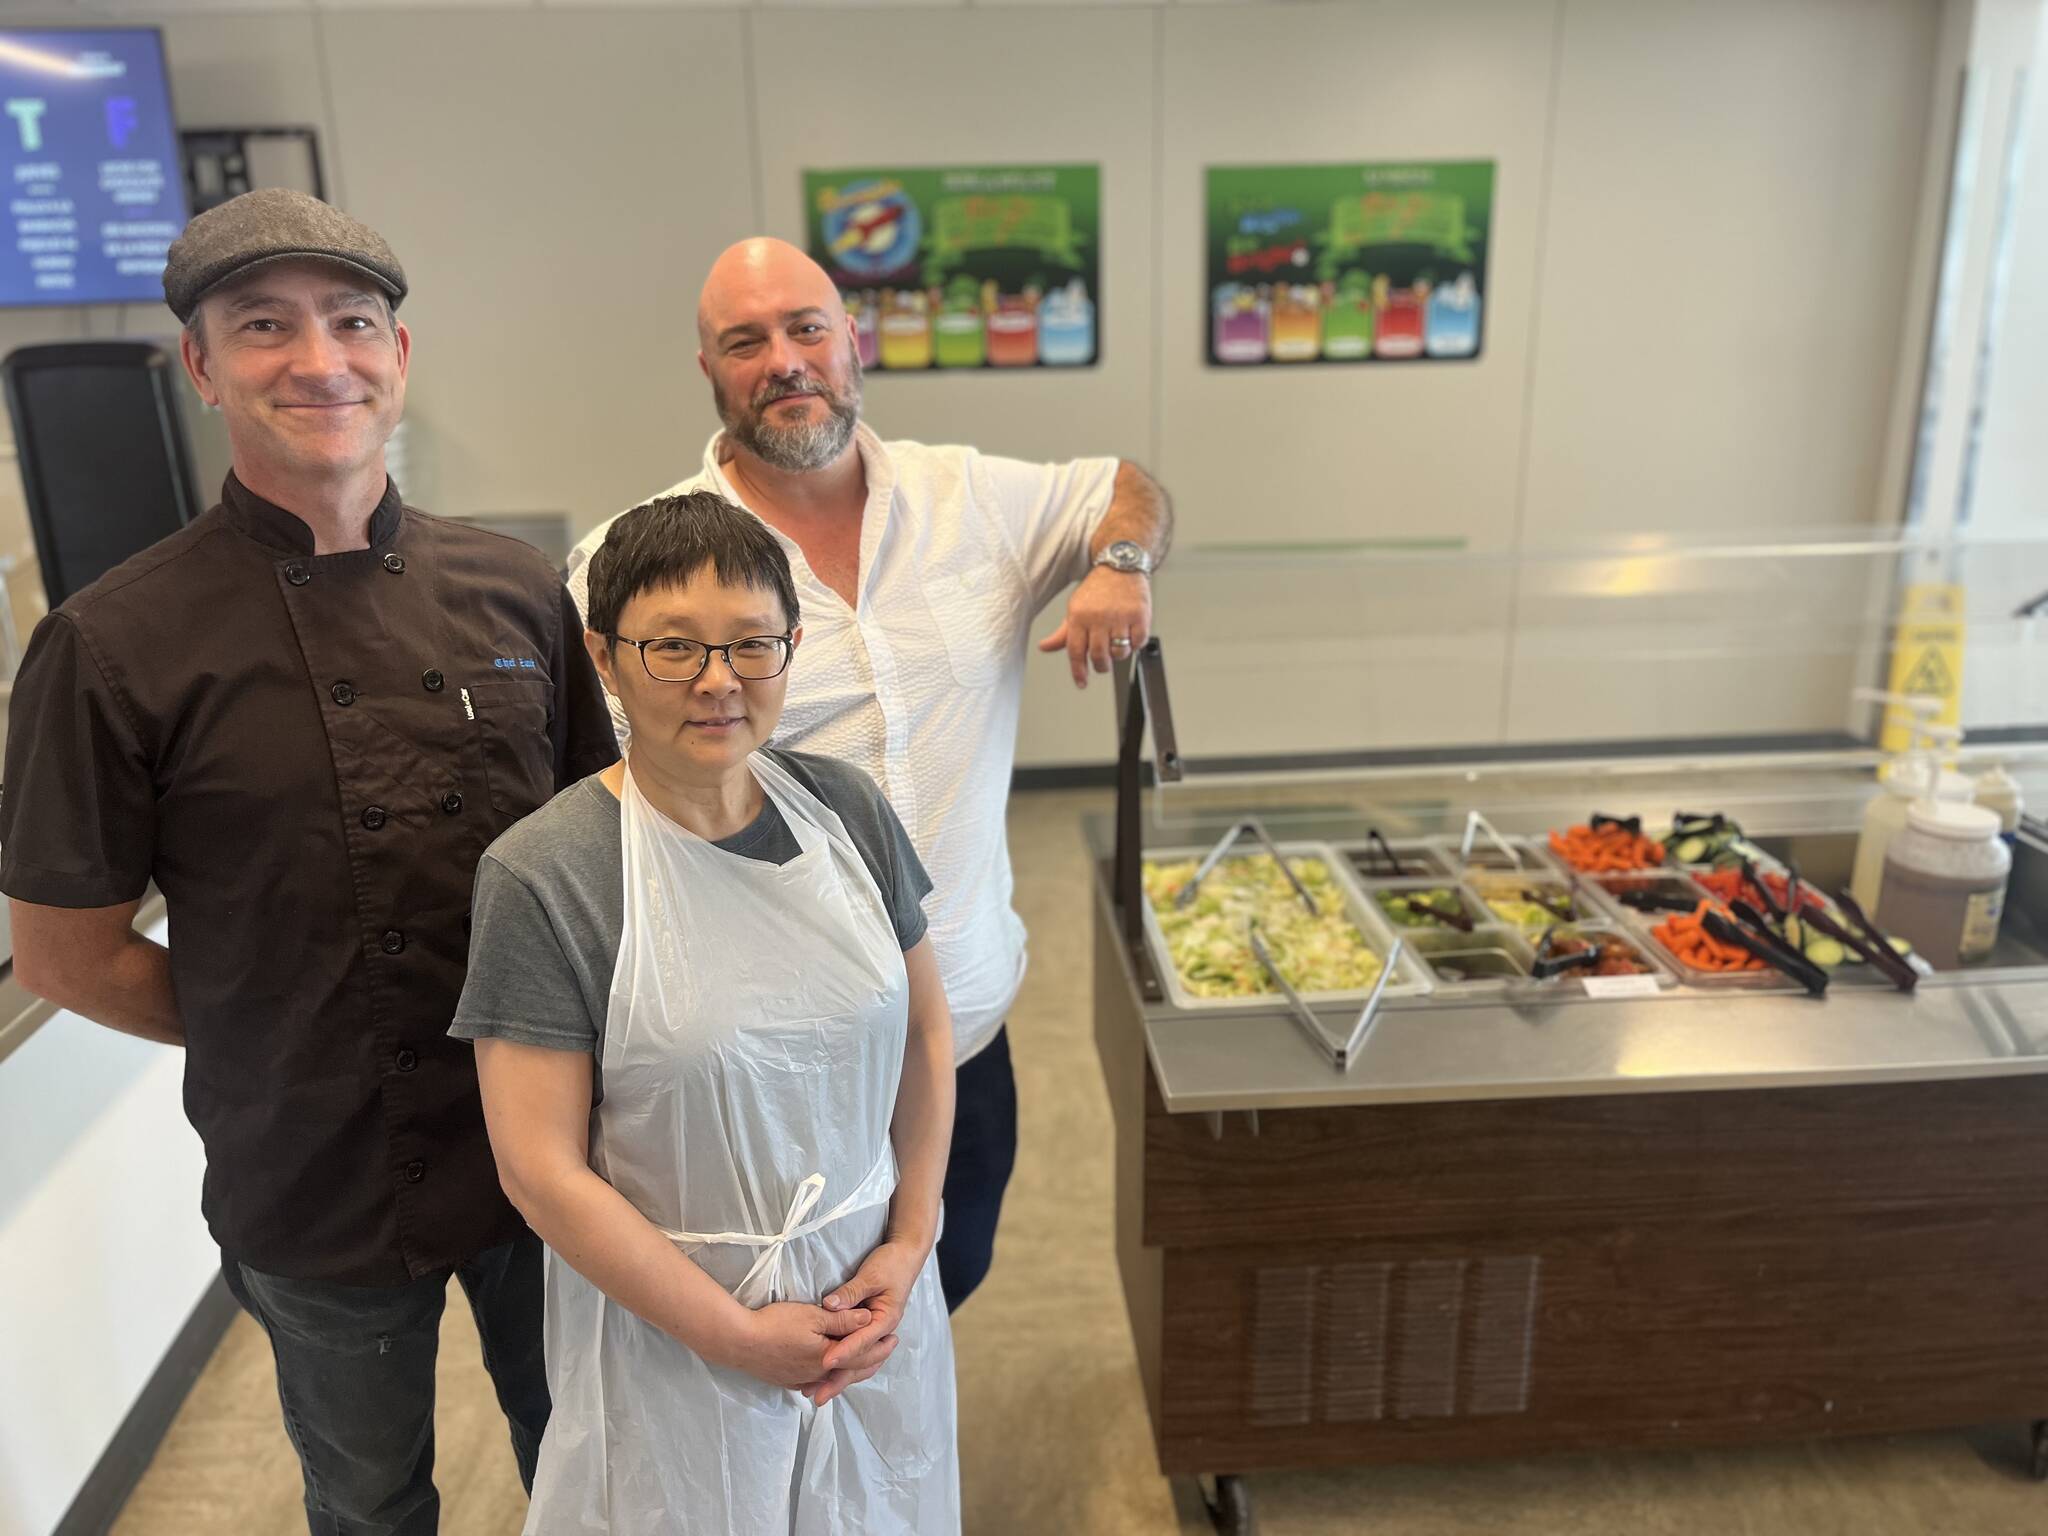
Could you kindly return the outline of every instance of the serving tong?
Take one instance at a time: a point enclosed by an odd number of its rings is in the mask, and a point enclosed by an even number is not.
[[[1403,878],[1406,872],[1398,856],[1376,826],[1367,830],[1367,841],[1384,858],[1392,878]]]
[[[1525,887],[1517,893],[1520,899],[1545,911],[1563,923],[1573,923],[1580,920],[1575,898],[1576,882],[1564,892],[1562,907],[1547,899],[1537,890]]]
[[[1459,859],[1461,864],[1468,864],[1477,835],[1483,831],[1490,842],[1508,861],[1510,867],[1518,871],[1524,868],[1521,852],[1506,840],[1479,811],[1469,811],[1460,847]]]
[[[1561,955],[1554,953],[1553,947],[1561,932],[1559,925],[1553,925],[1544,932],[1535,950],[1530,973],[1536,980],[1548,980],[1575,969],[1591,968],[1599,963],[1600,955],[1599,947],[1591,942],[1575,953]]]
[[[1263,825],[1256,817],[1246,817],[1237,822],[1201,861],[1192,877],[1174,896],[1176,907],[1185,908],[1193,902],[1201,884],[1220,863],[1232,847],[1246,835],[1254,835],[1271,856],[1310,915],[1320,915],[1320,910],[1313,896],[1292,869]]]
[[[1802,921],[1809,921],[1823,933],[1845,945],[1886,977],[1901,992],[1911,992],[1916,988],[1920,973],[1892,948],[1888,938],[1869,918],[1851,892],[1845,888],[1836,893],[1835,902],[1850,924],[1839,923],[1822,909],[1813,909],[1802,916]]]
[[[1689,913],[1695,910],[1699,903],[1697,898],[1684,895],[1660,892],[1652,890],[1618,892],[1614,898],[1622,905],[1644,913],[1664,912]]]
[[[1381,970],[1345,1040],[1340,1044],[1324,1031],[1316,1016],[1274,963],[1255,919],[1248,926],[1247,934],[1253,954],[1279,987],[1289,1005],[1290,1017],[1338,1071],[1348,1071],[1358,1058],[1377,1020],[1377,1015],[1384,991],[1403,955],[1405,941],[1397,936],[1383,961]]]
[[[1703,920],[1707,932],[1718,941],[1741,948],[1801,985],[1811,997],[1825,995],[1829,982],[1828,973],[1775,931],[1760,911],[1746,900],[1739,898],[1729,904],[1729,916],[1709,908]]]
[[[1402,904],[1407,911],[1420,915],[1462,933],[1472,933],[1476,926],[1472,918],[1463,911],[1452,911],[1417,898],[1407,898]]]

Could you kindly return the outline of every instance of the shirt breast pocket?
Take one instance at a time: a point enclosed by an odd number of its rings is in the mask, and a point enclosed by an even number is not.
[[[549,728],[554,685],[538,677],[526,681],[496,680],[470,684],[466,690],[481,746],[489,801],[496,812],[513,819],[522,818],[546,802],[554,792],[554,750]]]
[[[998,567],[983,566],[926,578],[922,585],[928,609],[942,640],[950,669],[959,684],[972,688],[989,687],[999,680],[1018,640],[1019,595]]]

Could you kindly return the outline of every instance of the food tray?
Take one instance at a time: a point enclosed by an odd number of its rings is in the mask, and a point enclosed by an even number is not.
[[[1352,875],[1365,882],[1389,879],[1416,879],[1446,883],[1455,879],[1451,861],[1425,841],[1388,839],[1389,845],[1401,862],[1403,873],[1400,877],[1391,875],[1377,846],[1369,840],[1340,843],[1335,846],[1348,862]]]
[[[1278,989],[1232,997],[1202,997],[1189,990],[1173,960],[1150,899],[1144,899],[1143,920],[1155,968],[1175,1008],[1201,1013],[1256,1012],[1286,1007],[1286,998]],[[1380,917],[1351,871],[1349,861],[1336,847],[1323,842],[1283,841],[1276,845],[1285,859],[1318,858],[1329,867],[1348,916],[1383,964],[1395,937]],[[1432,986],[1431,974],[1405,947],[1403,956],[1383,990],[1383,998],[1427,996]],[[1368,989],[1299,991],[1300,1000],[1312,1008],[1321,1006],[1363,1008]],[[1147,848],[1143,861],[1149,865],[1204,859],[1210,847]],[[1224,862],[1265,851],[1254,842],[1233,849]]]
[[[1584,877],[1583,886],[1605,907],[1622,930],[1687,986],[1710,990],[1801,991],[1800,985],[1773,967],[1744,972],[1710,972],[1687,965],[1667,949],[1650,931],[1672,914],[1641,912],[1621,904],[1617,898],[1621,891],[1648,884],[1671,889],[1695,902],[1709,899],[1709,894],[1687,875],[1679,872],[1645,872],[1641,873]]]
[[[1597,916],[1561,926],[1569,932],[1598,937],[1613,934],[1647,967],[1647,976],[1659,991],[1674,988],[1680,980],[1674,966],[1667,961],[1662,945],[1631,931],[1628,926]],[[1589,991],[1585,984],[1629,981],[1635,978],[1595,978],[1576,971],[1543,980],[1532,978],[1517,991],[1517,996],[1598,996],[1606,989],[1598,984]],[[1544,930],[1510,930],[1528,948],[1531,958]],[[1588,910],[1597,910],[1593,903],[1581,900]]]
[[[1493,842],[1482,835],[1474,841],[1469,860],[1462,860],[1459,852],[1463,839],[1462,834],[1437,836],[1428,840],[1428,844],[1452,872],[1468,878],[1475,871],[1503,871],[1516,868]],[[1523,836],[1510,836],[1503,839],[1510,849],[1522,856],[1520,868],[1524,872],[1552,875],[1568,874],[1552,856],[1542,839]]]
[[[1490,926],[1498,923],[1471,889],[1457,880],[1365,880],[1360,883],[1389,930],[1405,937],[1419,933],[1439,931],[1458,932],[1454,927],[1421,919],[1406,923],[1385,905],[1390,901],[1397,902],[1431,893],[1448,893],[1460,911],[1476,926]]]
[[[1435,997],[1450,1000],[1472,993],[1494,993],[1535,984],[1529,973],[1532,951],[1515,930],[1503,925],[1480,925],[1469,934],[1437,926],[1408,932],[1409,950],[1429,972]],[[1452,968],[1460,956],[1475,955],[1490,957],[1498,953],[1512,969],[1500,975],[1459,977]]]
[[[1572,899],[1577,915],[1569,921],[1578,922],[1604,920],[1608,914],[1607,909],[1582,890],[1583,878],[1545,871],[1526,873],[1480,870],[1468,874],[1466,884],[1485,909],[1484,921],[1489,924],[1512,926],[1538,932],[1561,919],[1547,917],[1535,922],[1523,923],[1495,910],[1490,904],[1495,899],[1519,900],[1521,890],[1528,889],[1539,891],[1553,900],[1567,896]]]
[[[1463,995],[1483,992],[1502,993],[1516,1001],[1597,996],[1605,989],[1596,985],[1590,995],[1584,983],[1618,981],[1624,978],[1591,978],[1577,971],[1539,980],[1532,973],[1536,942],[1540,941],[1541,931],[1525,931],[1505,923],[1478,927],[1471,936],[1440,929],[1411,937],[1415,953],[1429,967],[1437,1000],[1453,1000]],[[1597,937],[1612,934],[1645,966],[1644,977],[1658,992],[1677,986],[1677,977],[1658,946],[1610,920],[1598,917],[1562,926],[1568,931]],[[1500,949],[1511,957],[1518,975],[1454,980],[1440,968],[1444,961],[1464,950]]]

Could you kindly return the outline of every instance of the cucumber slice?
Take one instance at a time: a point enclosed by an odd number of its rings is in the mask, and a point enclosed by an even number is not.
[[[1825,969],[1833,969],[1843,964],[1848,953],[1845,947],[1832,938],[1821,936],[1812,939],[1804,948],[1805,957]]]
[[[1703,838],[1689,837],[1679,843],[1675,851],[1676,860],[1683,864],[1695,864],[1704,861],[1708,851],[1708,845]]]

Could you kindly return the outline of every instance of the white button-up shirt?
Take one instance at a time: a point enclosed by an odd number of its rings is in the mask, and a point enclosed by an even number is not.
[[[1090,540],[1110,502],[1118,459],[1094,458],[1047,466],[984,455],[970,448],[881,441],[863,423],[855,433],[867,481],[854,608],[816,576],[796,544],[778,531],[795,579],[804,633],[774,744],[842,759],[869,772],[900,816],[935,886],[926,906],[930,935],[956,1027],[956,1060],[964,1061],[989,1044],[1014,1000],[1025,967],[1026,931],[1014,910],[1004,815],[1013,763],[1030,627],[1041,608],[1088,571]],[[746,506],[719,466],[720,433],[707,445],[701,472],[661,494],[708,490]],[[588,611],[588,562],[610,529],[610,519],[580,541],[569,557],[568,586],[580,612]],[[622,751],[630,733],[615,699],[611,702]]]

